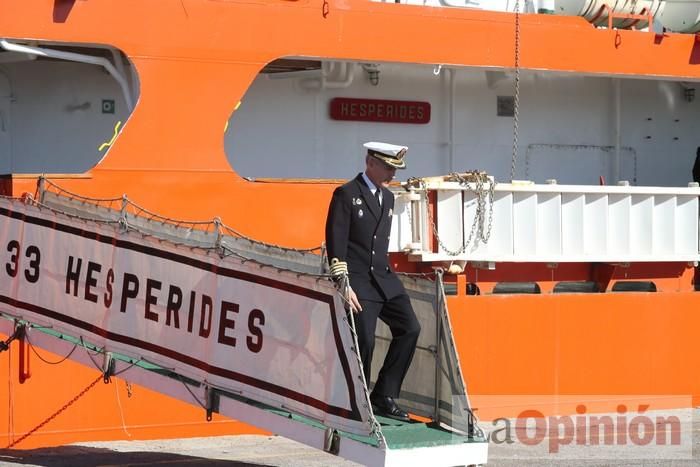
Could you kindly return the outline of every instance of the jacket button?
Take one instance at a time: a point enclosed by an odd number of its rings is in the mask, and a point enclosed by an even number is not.
[[[372,255],[375,255],[375,250],[372,250]]]
[[[374,269],[374,267],[372,266],[370,266],[370,270],[373,271]]]
[[[378,237],[375,235],[374,234],[373,239],[376,239]]]

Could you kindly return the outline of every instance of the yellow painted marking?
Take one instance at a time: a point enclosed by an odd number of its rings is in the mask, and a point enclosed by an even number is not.
[[[239,101],[234,108],[234,113],[240,107],[241,103],[241,101]],[[227,120],[225,124],[224,131],[225,134],[227,130],[229,125],[229,121]]]
[[[102,151],[105,147],[110,147],[116,139],[118,135],[120,126],[121,126],[122,121],[118,121],[115,126],[114,129],[114,133],[110,141],[106,142],[99,146],[98,151]]]

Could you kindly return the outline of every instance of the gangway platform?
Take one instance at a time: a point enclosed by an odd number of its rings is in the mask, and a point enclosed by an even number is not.
[[[244,238],[219,222],[189,223],[162,218],[119,197],[109,207],[68,193],[42,180],[37,199],[0,198],[0,243],[5,256],[7,278],[0,282],[0,332],[9,335],[16,333],[33,345],[102,371],[106,383],[110,377],[124,375],[129,381],[203,408],[207,417],[216,412],[365,465],[473,465],[486,463],[488,442],[470,407],[450,327],[440,273],[432,277],[402,277],[423,329],[413,364],[403,386],[399,402],[415,416],[409,423],[374,416],[356,348],[352,323],[333,284],[323,272],[320,255],[263,244]],[[379,327],[375,358],[382,358],[389,330]]]

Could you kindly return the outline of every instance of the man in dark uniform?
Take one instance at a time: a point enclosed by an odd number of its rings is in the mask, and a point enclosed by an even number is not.
[[[330,205],[326,225],[326,240],[332,275],[339,278],[348,273],[350,288],[348,299],[350,309],[356,313],[355,321],[361,357],[366,380],[369,385],[377,317],[385,322],[391,330],[393,337],[370,398],[376,414],[407,421],[409,415],[397,405],[393,398],[398,398],[401,386],[414,354],[420,327],[402,283],[388,265],[388,247],[395,196],[386,188],[398,169],[406,168],[404,158],[407,147],[373,142],[364,145],[367,150],[365,172],[335,190]]]

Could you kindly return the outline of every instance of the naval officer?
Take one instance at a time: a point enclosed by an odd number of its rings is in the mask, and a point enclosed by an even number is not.
[[[350,288],[348,299],[350,308],[356,313],[355,321],[361,358],[367,385],[370,379],[377,318],[388,324],[392,334],[392,340],[370,397],[375,413],[400,420],[408,420],[408,414],[396,404],[395,400],[399,395],[401,386],[413,357],[420,330],[420,326],[403,285],[388,264],[388,248],[394,203],[394,196],[387,188],[397,169],[405,168],[406,147],[386,143],[366,142],[365,171],[335,190],[330,204],[326,224],[326,240],[332,275],[337,278],[348,275]]]

